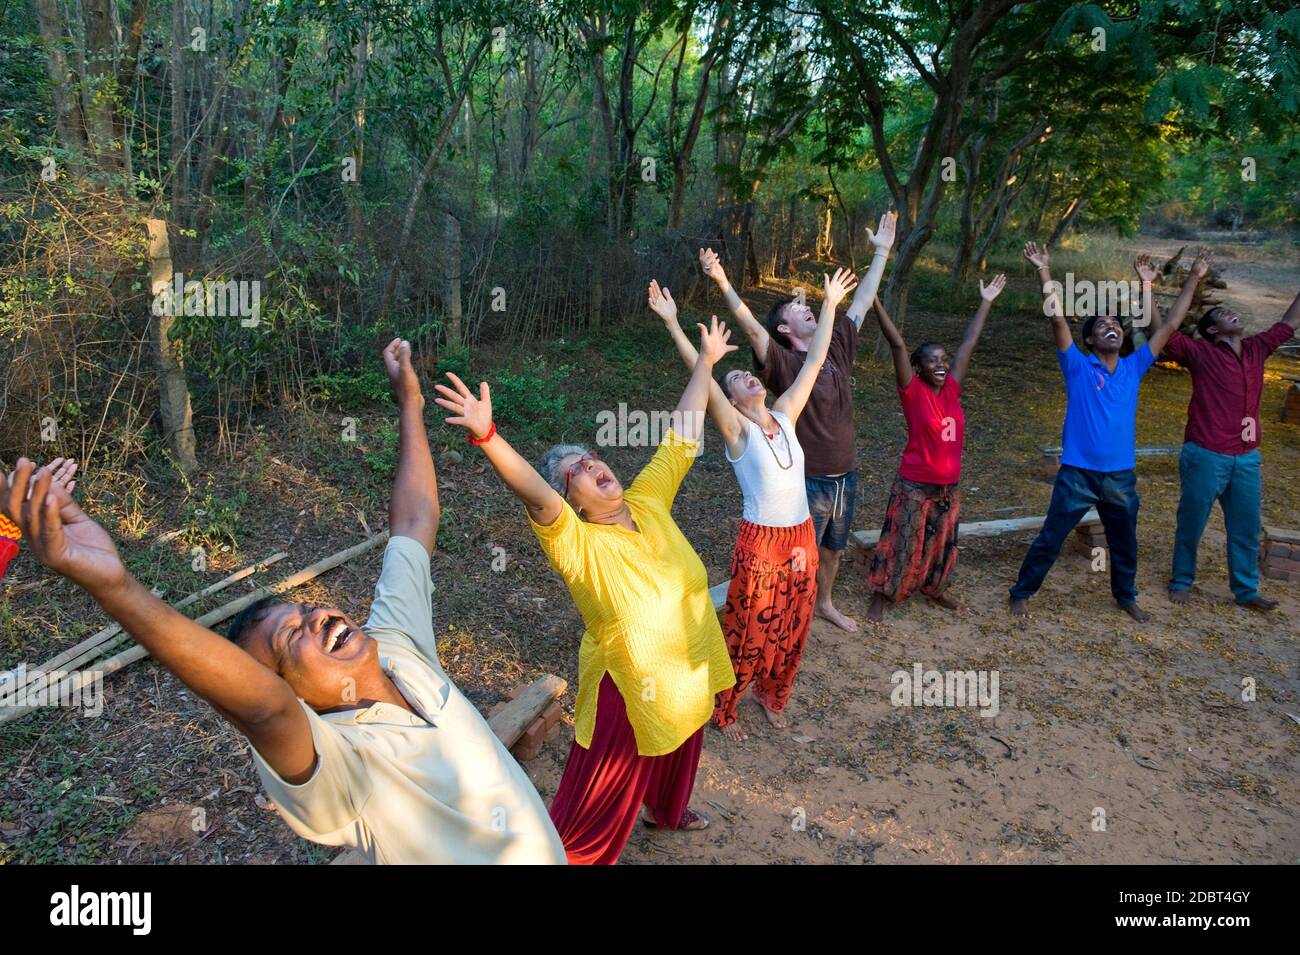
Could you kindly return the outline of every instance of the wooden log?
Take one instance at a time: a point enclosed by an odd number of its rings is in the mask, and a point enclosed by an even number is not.
[[[196,619],[196,623],[208,627],[234,616],[247,607],[268,596],[273,596],[294,588],[387,541],[390,533],[385,531],[352,547],[329,556],[275,584],[259,588],[251,593],[212,610]],[[48,692],[57,697],[65,693],[76,693],[90,680],[97,676],[104,678],[149,655],[143,646],[137,645],[108,658],[93,671],[82,670],[71,674]],[[17,706],[0,709],[0,723],[7,722],[34,710],[35,706]]]
[[[558,676],[547,674],[535,681],[487,720],[489,726],[508,750],[513,746],[531,723],[567,690],[567,682]],[[329,865],[368,865],[368,859],[355,849],[345,849],[330,861]]]
[[[1181,446],[1158,446],[1156,447],[1136,447],[1135,456],[1160,456],[1181,453]],[[1063,448],[1059,446],[1044,446],[1039,449],[1045,457],[1059,456],[1063,452]]]
[[[1002,534],[1041,528],[1046,515],[1021,518],[965,523],[959,524],[958,538],[998,536]],[[867,531],[858,531],[851,534],[851,539],[857,546],[865,548],[873,547],[878,543],[880,534],[879,528]],[[1101,523],[1096,508],[1089,510],[1080,521],[1078,527]]]

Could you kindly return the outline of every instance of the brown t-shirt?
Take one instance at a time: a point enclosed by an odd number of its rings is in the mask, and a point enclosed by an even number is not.
[[[843,314],[836,322],[827,358],[819,373],[809,400],[797,421],[796,434],[804,452],[806,476],[838,475],[854,470],[856,466],[856,434],[853,417],[851,376],[859,335],[859,328],[849,316]],[[754,354],[754,365],[758,376],[775,398],[789,388],[802,368],[806,355],[781,344],[771,336],[765,363]]]

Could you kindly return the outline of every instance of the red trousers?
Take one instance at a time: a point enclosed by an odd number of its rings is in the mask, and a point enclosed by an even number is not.
[[[640,756],[622,697],[608,673],[600,684],[595,724],[589,749],[573,743],[550,812],[570,864],[615,864],[631,834],[643,804],[649,808],[657,825],[676,829],[688,805],[702,749],[703,726],[672,753],[656,757]]]
[[[789,699],[813,618],[819,557],[811,518],[794,527],[768,527],[742,520],[732,558],[731,578],[723,614],[723,628],[737,683],[717,694],[714,719],[720,728],[736,722],[738,701],[750,686],[765,708],[773,712],[783,711]]]

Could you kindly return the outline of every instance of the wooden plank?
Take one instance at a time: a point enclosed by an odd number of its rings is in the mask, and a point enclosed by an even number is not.
[[[517,741],[534,719],[567,690],[567,682],[558,676],[546,674],[534,682],[514,699],[510,701],[486,722],[508,750]],[[369,865],[367,858],[355,849],[345,849],[330,861],[329,865]]]
[[[514,745],[537,716],[566,691],[568,683],[557,675],[547,674],[535,681],[514,699],[510,701],[488,720],[488,724],[508,750]]]
[[[1264,526],[1262,529],[1265,537],[1270,541],[1291,544],[1300,544],[1300,530],[1296,530],[1269,526]]]
[[[970,537],[986,537],[1027,530],[1038,530],[1046,519],[1044,515],[1002,520],[965,523],[960,524],[958,530],[958,540]],[[880,533],[879,528],[867,531],[858,531],[851,534],[851,539],[857,546],[865,548],[874,547],[878,542]],[[1101,523],[1096,509],[1090,509],[1079,522],[1078,526],[1088,526]]]
[[[1181,446],[1159,446],[1157,447],[1135,447],[1135,456],[1157,456],[1181,453]],[[1045,457],[1058,456],[1063,452],[1063,448],[1059,446],[1044,446],[1039,449]]]

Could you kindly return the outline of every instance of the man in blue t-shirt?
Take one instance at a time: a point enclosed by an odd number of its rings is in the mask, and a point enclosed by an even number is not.
[[[1146,343],[1124,358],[1119,357],[1125,331],[1119,318],[1108,315],[1091,316],[1083,323],[1082,336],[1091,353],[1086,355],[1076,347],[1050,274],[1048,253],[1029,242],[1023,254],[1034,265],[1043,284],[1044,308],[1051,320],[1067,395],[1061,459],[1046,520],[1023,561],[1017,581],[1010,591],[1010,610],[1014,616],[1028,616],[1027,600],[1036,593],[1056,559],[1066,537],[1092,506],[1096,507],[1105,530],[1109,553],[1112,593],[1120,607],[1140,623],[1149,617],[1137,604],[1136,574],[1137,562],[1136,524],[1139,506],[1135,468],[1135,416],[1140,382],[1186,314],[1198,283],[1208,267],[1207,253],[1202,250],[1165,322],[1161,323],[1154,307],[1150,318],[1157,327]],[[1142,283],[1142,302],[1147,303],[1157,271],[1144,254],[1134,264]]]

